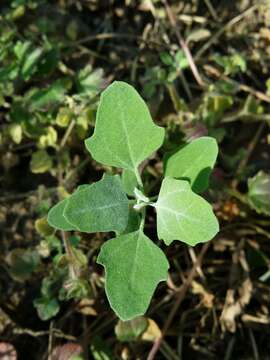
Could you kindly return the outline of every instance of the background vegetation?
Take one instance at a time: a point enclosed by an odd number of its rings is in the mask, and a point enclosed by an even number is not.
[[[0,187],[0,257],[0,358],[9,349],[8,359],[24,359],[70,359],[76,355],[86,359],[153,359],[181,359],[269,359],[270,307],[270,132],[270,1],[241,0],[237,1],[204,0],[174,1],[146,0],[142,1],[84,0],[2,0],[0,7]],[[113,79],[127,81],[137,88],[149,105],[155,122],[166,128],[167,134],[163,148],[155,155],[146,169],[148,187],[153,190],[161,181],[161,161],[163,153],[199,136],[207,134],[216,138],[220,147],[218,162],[206,197],[213,205],[221,225],[221,232],[210,244],[193,248],[176,243],[165,250],[171,264],[169,280],[158,287],[146,317],[124,324],[118,321],[110,309],[104,294],[104,280],[101,267],[95,262],[100,245],[107,239],[103,234],[77,236],[76,232],[69,239],[72,249],[64,249],[61,234],[54,233],[45,220],[48,209],[80,184],[99,180],[104,169],[86,154],[83,141],[92,134],[99,94]],[[147,230],[155,240],[155,214],[148,213]],[[77,274],[76,280],[70,280],[70,270]]]

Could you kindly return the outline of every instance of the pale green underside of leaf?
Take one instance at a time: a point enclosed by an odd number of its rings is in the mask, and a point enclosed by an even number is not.
[[[254,177],[249,179],[248,184],[248,192],[247,197],[250,204],[258,213],[262,213],[268,215],[270,215],[270,175],[265,173],[261,171],[254,176]]]
[[[61,201],[51,208],[48,214],[48,218],[47,219],[49,224],[55,228],[61,230],[65,231],[69,231],[76,230],[76,228],[67,221],[63,215],[64,209],[67,204],[68,198]]]
[[[121,320],[126,321],[136,317],[145,313],[149,305],[151,298],[156,287],[159,282],[167,279],[167,273],[169,266],[168,262],[163,252],[147,237],[140,231],[136,231],[113,239],[106,242],[102,247],[97,262],[105,267],[105,273],[106,277],[105,288],[108,299],[111,306]]]
[[[157,213],[157,229],[159,239],[163,239],[168,246],[173,240],[178,240],[184,242],[189,245],[193,246],[201,242],[205,242],[213,238],[219,230],[219,225],[210,205],[210,204],[201,197],[192,191],[188,182],[184,180],[178,180],[168,177],[163,180],[157,203],[155,205]]]
[[[48,214],[48,218],[47,219],[49,224],[55,228],[61,230],[65,231],[69,231],[78,230],[74,226],[67,221],[63,214],[69,198],[67,198],[59,202],[51,208]],[[90,185],[84,184],[83,185],[79,185],[75,192],[77,192],[87,188]]]
[[[82,232],[87,232],[91,233],[96,232],[106,232],[110,231],[121,232],[125,230],[128,222],[128,199],[122,188],[122,184],[119,176],[117,175],[113,176],[104,174],[106,175],[99,181],[90,185],[86,188],[74,193],[68,200],[67,204],[64,209],[64,216],[69,223]]]
[[[97,112],[97,117],[94,134],[91,138],[86,139],[85,143],[87,148],[95,160],[103,164],[136,171],[138,165],[162,145],[164,137],[164,129],[154,124],[149,111],[144,101],[133,87],[124,82],[120,82],[116,81],[111,85],[102,93]]]
[[[208,186],[209,178],[218,154],[218,148],[216,140],[210,137],[202,137],[193,141],[176,152],[167,158],[164,163],[165,169],[165,176],[168,176],[180,179],[185,179],[189,181],[193,191],[198,193],[204,191]]]

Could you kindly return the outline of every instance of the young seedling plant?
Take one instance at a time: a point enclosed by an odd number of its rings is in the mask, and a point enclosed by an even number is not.
[[[158,283],[167,279],[169,264],[163,251],[143,233],[147,207],[154,207],[157,215],[157,236],[169,246],[176,239],[191,246],[211,240],[219,230],[218,222],[209,203],[198,194],[207,188],[210,173],[216,160],[218,149],[215,139],[208,137],[200,137],[172,154],[165,155],[164,164],[164,176],[158,196],[150,199],[145,192],[139,166],[162,145],[166,131],[153,123],[150,113],[144,101],[133,87],[124,82],[115,82],[102,93],[98,109],[94,134],[84,142],[93,159],[101,164],[122,169],[122,176],[105,174],[101,180],[90,185],[81,185],[71,196],[55,205],[49,212],[48,221],[50,225],[63,231],[79,231],[88,233],[105,232],[114,232],[116,236],[104,243],[96,261],[105,268],[105,290],[111,307],[123,321],[145,314]]]

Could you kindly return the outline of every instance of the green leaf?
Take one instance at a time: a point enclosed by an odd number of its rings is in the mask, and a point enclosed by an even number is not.
[[[262,213],[268,215],[270,215],[270,175],[265,173],[261,171],[248,181],[248,199],[250,204],[258,213]]]
[[[219,225],[210,205],[210,204],[197,194],[193,193],[188,182],[183,180],[177,180],[168,177],[163,180],[157,203],[155,205],[157,213],[157,225],[158,237],[163,240],[168,245],[174,240],[179,240],[193,246],[201,242],[205,242],[213,238],[219,230]]]
[[[180,50],[176,53],[175,58],[175,64],[177,69],[181,69],[184,70],[184,69],[189,67],[189,62],[183,50]]]
[[[37,48],[33,49],[30,41],[17,41],[14,47],[14,53],[18,60],[19,60],[20,70],[20,74],[24,80],[28,80],[31,76],[36,70],[36,66],[41,57],[43,52],[42,48]]]
[[[87,65],[84,69],[80,70],[78,74],[77,84],[78,92],[86,94],[90,97],[93,97],[97,95],[100,91],[104,82],[104,77],[103,79],[104,71],[100,68],[98,68],[94,70],[91,65]]]
[[[96,336],[91,339],[90,349],[92,357],[95,360],[115,360],[115,358],[112,353],[112,352],[108,346],[108,341],[104,341],[101,337],[97,336]]]
[[[123,82],[115,82],[102,93],[100,102],[97,113],[97,117],[94,135],[86,140],[85,144],[94,159],[103,164],[131,170],[136,172],[138,165],[160,147],[164,138],[164,129],[155,125],[152,120],[150,113],[144,101],[133,87]]]
[[[117,237],[106,242],[102,247],[97,262],[105,267],[106,280],[105,287],[106,292],[110,305],[123,322],[145,313],[149,305],[151,298],[156,287],[159,282],[167,279],[167,273],[169,266],[168,262],[163,252],[147,237],[140,231],[139,231]]]
[[[225,75],[234,75],[240,72],[246,72],[247,68],[247,65],[246,60],[243,55],[239,53],[235,53],[235,54],[228,56],[223,56],[219,54],[215,54],[212,59],[218,64],[224,68]]]
[[[216,140],[210,137],[202,137],[193,141],[182,148],[169,157],[165,158],[165,176],[168,176],[180,179],[185,179],[189,181],[194,192],[203,192],[208,186],[209,177],[216,160],[218,152],[218,148]]]
[[[24,80],[28,80],[32,74],[33,74],[36,69],[37,62],[38,62],[43,52],[41,48],[37,48],[28,53],[21,67],[21,73]]]
[[[39,147],[44,148],[51,147],[55,147],[57,143],[57,139],[58,135],[56,130],[51,126],[47,127],[49,128],[43,129],[47,131],[46,132],[45,134],[41,135],[38,141],[38,143]]]
[[[54,229],[49,225],[47,220],[46,217],[44,217],[37,219],[35,222],[35,230],[42,236],[46,237],[52,235],[54,233]]]
[[[77,230],[77,228],[68,222],[66,218],[64,216],[64,210],[67,204],[69,198],[67,198],[59,202],[50,209],[47,220],[49,224],[50,225],[57,229],[65,231],[70,231]],[[81,184],[83,185],[79,185],[75,192],[78,192],[85,189],[89,187],[89,185],[85,184]]]
[[[11,138],[16,144],[20,144],[22,140],[22,128],[20,124],[11,124],[8,129],[9,133],[9,134]]]
[[[64,210],[66,206],[69,199],[70,198],[67,198],[59,202],[50,209],[47,220],[50,225],[57,229],[65,231],[70,231],[77,230],[77,228],[68,222],[66,218],[64,216]],[[78,192],[85,189],[89,187],[89,185],[85,184],[81,184],[83,185],[79,185],[75,192]]]
[[[44,89],[33,89],[27,94],[26,99],[28,101],[29,105],[31,111],[42,109],[60,102],[63,101],[64,97],[68,90],[71,86],[71,81],[67,78],[56,80],[56,81],[48,87]]]
[[[171,57],[170,53],[166,52],[161,52],[159,56],[160,56],[160,58],[163,63],[164,64],[168,66],[173,66],[174,64],[174,60],[172,56]]]
[[[43,297],[39,298],[34,301],[34,305],[37,310],[39,317],[44,321],[48,320],[53,317],[58,313],[60,309],[59,302],[54,298],[48,298]]]
[[[128,221],[128,223],[126,228],[122,234],[127,234],[131,232],[137,231],[139,229],[141,218],[137,210],[136,212],[133,207],[134,203],[133,205],[130,205]]]
[[[29,279],[32,274],[38,266],[40,262],[40,257],[37,251],[29,249],[16,248],[10,251],[6,259],[9,266],[9,272],[12,277],[18,281],[23,281]]]
[[[69,231],[76,230],[76,227],[70,224],[63,215],[65,207],[66,207],[68,200],[68,198],[59,202],[54,206],[49,211],[47,220],[50,225],[57,229],[65,231]]]
[[[100,181],[88,186],[80,191],[75,193],[69,198],[66,206],[64,209],[64,216],[66,220],[79,230],[85,232],[105,232],[110,231],[121,232],[126,228],[128,221],[128,200],[122,188],[120,177],[117,175],[114,176],[105,174],[105,175]]]
[[[56,124],[59,126],[64,128],[68,126],[72,118],[73,114],[71,110],[71,109],[63,107],[61,108],[60,108],[56,118]]]

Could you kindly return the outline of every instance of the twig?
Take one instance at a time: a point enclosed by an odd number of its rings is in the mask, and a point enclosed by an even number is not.
[[[14,330],[13,328],[13,333],[19,335],[26,334],[33,337],[38,337],[47,336],[51,333],[49,332],[52,331],[54,336],[58,338],[64,339],[66,340],[75,341],[77,338],[71,335],[65,334],[60,330],[58,329],[52,328],[52,330],[39,331],[35,331],[31,329],[25,328],[15,328]]]
[[[237,81],[233,80],[237,85],[239,89],[240,90],[250,94],[256,97],[260,100],[270,103],[270,97],[264,93],[255,89],[254,89],[247,85],[238,83]],[[214,67],[210,65],[204,65],[204,69],[210,74],[216,77],[226,81],[233,81],[229,77],[223,74],[217,69]]]
[[[81,162],[78,166],[74,168],[70,171],[67,174],[64,180],[64,184],[67,185],[70,180],[74,175],[80,171],[89,163],[90,163],[90,157],[87,157],[86,159]]]
[[[77,45],[93,41],[100,40],[122,39],[126,39],[135,40],[139,41],[144,42],[147,44],[152,44],[160,47],[167,48],[166,44],[150,39],[146,39],[141,36],[132,34],[108,33],[99,33],[101,34],[90,35],[86,37],[72,43],[72,45],[77,46]]]
[[[203,54],[216,42],[223,33],[231,27],[236,24],[243,19],[248,15],[257,9],[260,4],[257,3],[246,10],[242,13],[232,19],[224,26],[213,35],[208,42],[205,43],[198,51],[194,58],[196,60],[197,60],[202,57]]]
[[[48,348],[48,360],[51,360],[52,349],[53,345],[53,320],[50,321],[49,333]]]
[[[252,140],[249,144],[246,152],[246,156],[241,160],[235,174],[236,175],[234,180],[232,182],[232,187],[235,188],[237,187],[238,183],[239,182],[238,177],[246,166],[249,159],[257,144],[264,129],[265,123],[261,123],[256,132]]]
[[[252,347],[254,356],[254,360],[260,360],[260,358],[257,345],[256,342],[253,332],[250,327],[249,329],[248,327],[248,331],[251,342]]]
[[[75,125],[75,121],[73,118],[69,125],[64,135],[60,144],[60,148],[61,150],[64,146],[67,140]]]
[[[242,121],[262,122],[267,123],[270,125],[270,114],[256,114],[250,113],[243,111],[239,111],[241,112],[236,113],[226,116],[222,119],[220,123],[223,124],[229,123],[241,120]]]
[[[75,263],[74,254],[73,250],[68,238],[66,237],[66,233],[63,231],[61,231],[62,239],[65,251],[68,257],[68,261],[69,273],[71,279],[73,280],[77,279],[79,275],[79,271],[78,270],[74,264]]]
[[[245,308],[250,302],[252,296],[253,286],[249,276],[249,266],[246,259],[244,249],[245,242],[244,239],[241,239],[236,248],[232,256],[232,264],[230,268],[229,281],[229,286],[227,290],[224,305],[221,314],[220,318],[221,328],[223,332],[228,331],[232,333],[236,331],[237,326],[236,322],[236,318],[241,315]],[[242,274],[239,279],[240,270]]]
[[[192,247],[188,247],[188,251],[191,258],[193,264],[196,264],[197,260],[197,259],[194,249]],[[205,279],[205,277],[200,266],[198,266],[197,265],[196,270],[199,276],[203,279]]]
[[[28,198],[31,196],[35,196],[39,191],[39,187],[38,189],[29,191],[23,193],[15,194],[8,194],[1,197],[0,198],[0,203],[7,201],[20,200],[25,199],[23,198]],[[57,192],[57,187],[52,187],[45,190],[50,194]]]
[[[204,0],[205,3],[211,15],[216,22],[219,22],[219,19],[215,10],[210,0]]]
[[[148,355],[147,360],[153,360],[160,347],[164,337],[165,337],[166,333],[169,328],[174,317],[180,305],[183,300],[188,289],[196,274],[198,266],[200,266],[202,262],[202,260],[210,245],[210,241],[209,243],[204,244],[197,258],[197,260],[193,266],[186,280],[180,288],[178,292],[176,294],[177,297],[173,307],[170,312],[164,325],[162,329],[161,336],[161,337],[156,340],[153,345]]]
[[[230,360],[231,358],[231,357],[235,343],[236,339],[234,335],[230,340],[228,345],[224,359],[225,360]]]
[[[177,26],[175,18],[173,13],[167,1],[168,0],[163,0],[168,17],[171,24],[174,30],[176,36],[179,42],[179,44],[184,52],[189,64],[194,77],[199,85],[204,88],[204,83],[199,73],[196,65],[194,61],[191,53],[185,41],[182,36],[178,27]]]

